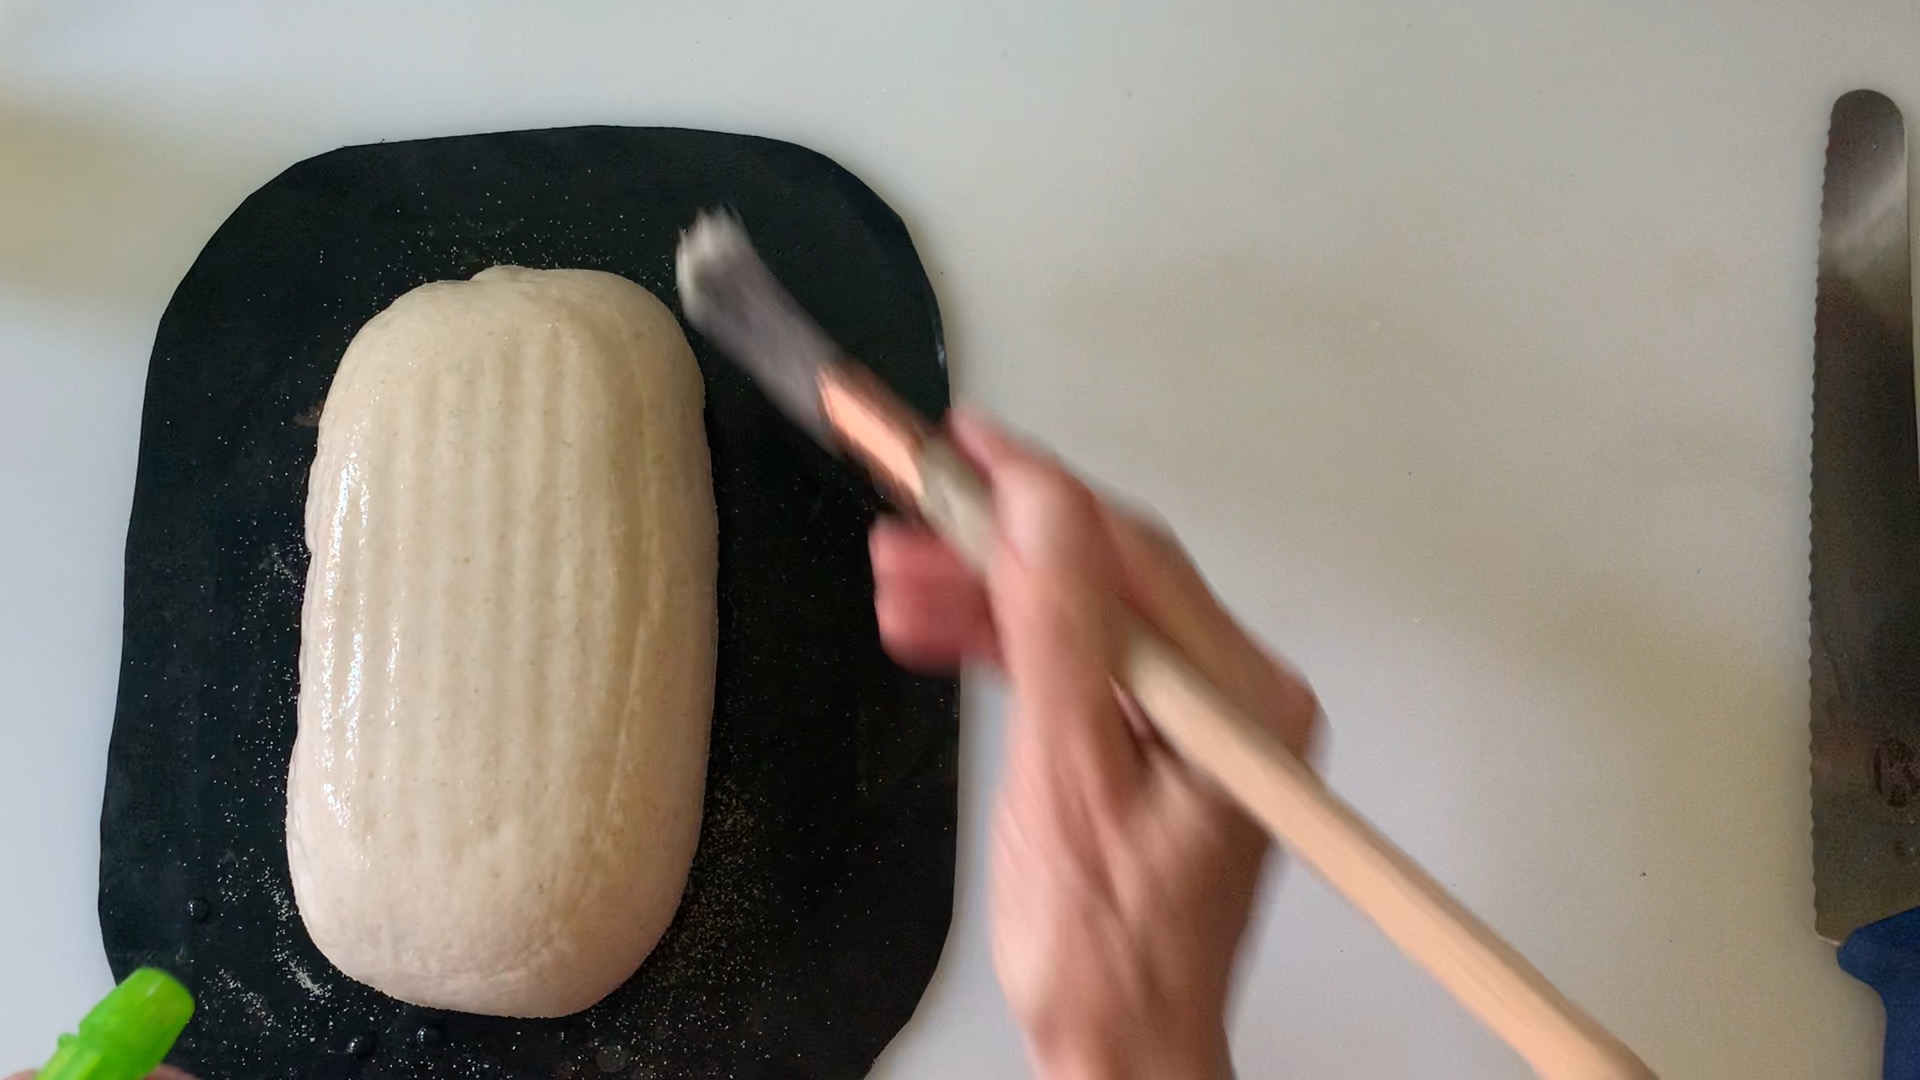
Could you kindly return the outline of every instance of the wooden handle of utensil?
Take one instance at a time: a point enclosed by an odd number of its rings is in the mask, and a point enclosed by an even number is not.
[[[1176,646],[1136,619],[1130,621],[1116,678],[1183,758],[1227,792],[1298,858],[1310,866],[1548,1080],[1643,1080],[1654,1075],[1625,1045],[1551,985],[1545,977],[1323,783],[1275,735],[1202,675]],[[935,438],[921,448],[920,512],[973,568],[985,572],[996,542],[990,493],[980,475],[946,443]]]

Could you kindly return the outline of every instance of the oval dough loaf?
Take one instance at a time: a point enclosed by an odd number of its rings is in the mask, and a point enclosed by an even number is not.
[[[714,676],[716,528],[698,368],[674,316],[646,290],[610,273],[494,267],[465,282],[430,283],[407,294],[364,326],[345,354],[323,410],[304,523],[312,555],[302,620],[297,737],[288,778],[287,843],[295,901],[316,946],[345,973],[398,999],[426,1006],[508,1016],[560,1016],[591,1005],[632,975],[675,913],[698,836]]]

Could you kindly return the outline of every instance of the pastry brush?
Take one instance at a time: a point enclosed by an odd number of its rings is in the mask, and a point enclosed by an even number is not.
[[[1180,649],[1135,617],[1130,619],[1113,677],[1181,757],[1223,789],[1299,859],[1309,865],[1545,1077],[1555,1080],[1616,1080],[1654,1075],[1627,1047],[1556,989],[1519,954],[1333,792],[1271,732],[1205,678]],[[847,356],[779,283],[759,257],[739,220],[728,213],[705,213],[682,236],[676,261],[680,298],[689,321],[748,372],[775,404],[822,443],[861,462],[880,484],[919,513],[977,573],[986,571],[996,541],[990,490],[980,474],[873,374]]]

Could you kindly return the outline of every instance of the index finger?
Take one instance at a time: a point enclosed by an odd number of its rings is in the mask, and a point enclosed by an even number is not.
[[[1118,595],[1118,561],[1100,504],[1092,493],[1057,464],[1009,439],[976,418],[962,416],[955,419],[955,437],[984,469],[991,482],[999,537],[987,583],[1004,666],[1021,707],[1015,735],[1038,743],[1049,766],[1075,775],[1078,782],[1112,794],[1136,782],[1143,760],[1117,699],[1112,676],[1123,614]]]

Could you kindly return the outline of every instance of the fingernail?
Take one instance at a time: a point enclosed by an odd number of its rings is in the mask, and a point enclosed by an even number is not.
[[[1002,513],[1003,531],[1008,544],[1023,564],[1031,565],[1044,560],[1051,527],[1044,510],[1033,505],[1034,500],[1017,494],[1003,501],[1006,508]]]
[[[1085,496],[1067,480],[1048,475],[1038,469],[1023,467],[1009,471],[998,488],[1002,529],[1008,543],[1022,562],[1030,566],[1049,565],[1064,557],[1059,549],[1073,545],[1080,538],[1079,503]]]
[[[979,464],[990,470],[995,467],[1007,437],[990,415],[963,405],[949,412],[949,427],[954,440],[967,454],[976,458]]]

